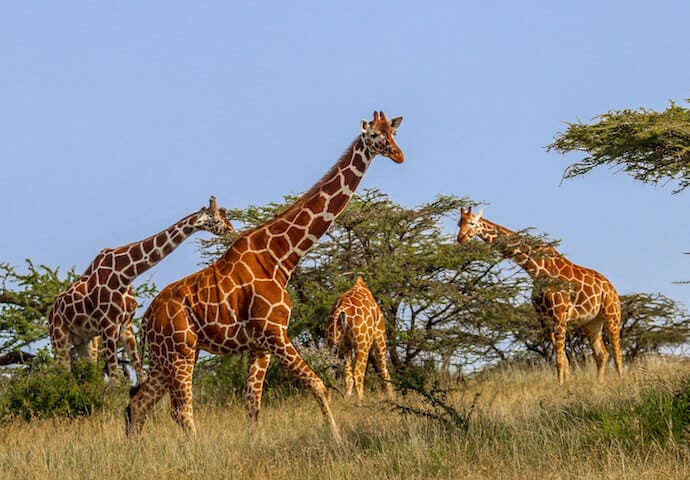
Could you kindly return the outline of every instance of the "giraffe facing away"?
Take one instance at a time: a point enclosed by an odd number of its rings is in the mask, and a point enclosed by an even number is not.
[[[132,321],[137,305],[131,284],[138,276],[158,263],[197,230],[205,230],[217,235],[233,232],[233,226],[227,219],[225,210],[218,208],[215,197],[211,196],[209,205],[183,218],[164,230],[143,240],[115,248],[106,248],[101,251],[78,279],[58,295],[48,315],[51,343],[57,358],[65,367],[69,368],[73,349],[78,357],[96,359],[99,334],[103,342],[107,375],[112,378],[118,375],[117,343],[121,340],[136,372],[138,382],[142,381],[146,375],[137,352]]]
[[[343,360],[346,389],[346,394],[350,397],[354,384],[359,402],[363,399],[363,383],[370,351],[372,351],[377,370],[385,383],[388,396],[393,397],[393,390],[386,362],[387,355],[385,321],[383,313],[361,276],[358,276],[353,287],[342,295],[335,303],[329,315],[326,330],[326,343],[332,350],[334,354]],[[354,354],[354,375],[352,362]]]
[[[344,209],[355,191],[375,155],[384,155],[401,164],[404,158],[393,137],[402,120],[399,116],[388,121],[383,113],[375,112],[373,121],[362,121],[360,134],[326,175],[283,212],[262,225],[241,234],[220,259],[202,270],[167,286],[151,303],[142,321],[142,331],[149,344],[151,364],[148,380],[133,389],[130,404],[126,409],[127,432],[134,435],[140,432],[146,416],[166,392],[170,393],[173,419],[191,434],[195,433],[192,402],[192,374],[197,353],[201,349],[217,354],[249,353],[249,368],[245,400],[250,430],[254,429],[258,418],[265,374],[272,355],[277,358],[284,369],[297,377],[314,395],[334,438],[339,441],[339,433],[330,408],[326,388],[320,379],[301,358],[287,334],[291,308],[291,301],[286,286],[299,261],[327,230]]]
[[[608,279],[597,271],[574,264],[550,245],[530,246],[515,232],[482,217],[483,209],[473,215],[471,207],[466,210],[462,209],[459,223],[458,242],[463,244],[476,235],[487,243],[494,243],[501,236],[507,241],[497,243],[500,253],[506,258],[511,259],[529,274],[534,282],[532,301],[542,324],[549,329],[556,356],[556,364],[559,383],[563,384],[568,374],[569,366],[565,350],[566,329],[568,324],[581,328],[586,335],[593,351],[597,366],[599,381],[603,379],[608,354],[603,339],[602,332],[605,327],[619,376],[623,376],[622,357],[620,343],[621,305],[617,291]]]

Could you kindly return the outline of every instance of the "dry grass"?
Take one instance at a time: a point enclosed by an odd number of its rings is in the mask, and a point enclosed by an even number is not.
[[[316,404],[309,396],[299,396],[265,404],[257,433],[252,438],[247,434],[243,407],[240,403],[223,406],[198,406],[196,415],[199,437],[188,440],[171,420],[165,403],[147,423],[144,434],[137,442],[124,438],[122,414],[118,411],[75,420],[16,421],[3,426],[0,442],[0,478],[42,479],[67,478],[208,479],[231,478],[321,479],[360,478],[502,478],[577,479],[596,478],[673,479],[690,477],[690,457],[687,443],[656,445],[635,449],[597,434],[594,424],[562,422],[564,410],[615,404],[625,400],[635,401],[649,388],[672,388],[688,370],[686,362],[654,359],[632,366],[623,380],[618,380],[610,369],[606,384],[596,384],[591,368],[573,373],[567,387],[558,388],[553,368],[497,371],[471,382],[451,400],[460,408],[481,393],[469,432],[447,432],[434,422],[395,413],[374,398],[359,407],[341,398],[333,398],[333,408],[345,439],[343,446],[334,445],[322,423]]]

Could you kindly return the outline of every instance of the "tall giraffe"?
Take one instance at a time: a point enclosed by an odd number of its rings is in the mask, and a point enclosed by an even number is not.
[[[362,278],[358,276],[352,288],[346,292],[337,300],[329,314],[326,331],[326,343],[344,363],[346,390],[348,396],[352,394],[353,384],[356,389],[358,400],[363,400],[363,385],[366,368],[370,352],[372,348],[375,363],[378,371],[385,383],[388,396],[393,397],[393,390],[386,362],[387,347],[384,315],[374,297]],[[352,366],[353,353],[354,355],[354,376]]]
[[[99,335],[103,342],[106,361],[106,370],[109,376],[118,376],[117,344],[119,339],[124,343],[125,349],[135,369],[138,381],[142,381],[146,375],[137,352],[135,338],[131,322],[137,306],[132,287],[134,279],[158,263],[197,230],[205,230],[218,235],[233,232],[233,226],[227,219],[224,209],[218,209],[215,197],[211,196],[209,205],[183,218],[164,230],[143,240],[115,248],[105,248],[99,253],[79,279],[58,295],[48,315],[51,342],[57,358],[68,369],[71,362],[71,346],[79,357],[95,359]]]
[[[140,433],[146,416],[167,390],[171,394],[172,416],[187,432],[195,434],[192,402],[192,374],[198,350],[202,349],[216,354],[249,353],[249,367],[246,395],[247,415],[251,430],[255,427],[259,414],[264,378],[272,355],[276,356],[285,370],[295,375],[314,395],[335,439],[339,439],[338,430],[330,409],[326,386],[301,358],[287,334],[291,308],[291,301],[286,286],[299,261],[327,230],[346,206],[374,157],[380,154],[388,157],[398,164],[403,162],[403,154],[393,138],[403,118],[398,116],[389,122],[382,112],[375,112],[373,121],[362,121],[360,134],[325,176],[282,213],[260,226],[240,235],[221,258],[202,270],[167,286],[151,303],[142,322],[142,329],[150,345],[151,368],[148,380],[133,389],[130,404],[126,409],[127,433]]]
[[[471,207],[466,210],[462,209],[457,240],[462,245],[475,235],[488,243],[494,243],[501,236],[507,241],[497,243],[500,253],[506,258],[510,258],[530,275],[534,282],[532,301],[542,324],[550,329],[556,355],[556,364],[559,383],[563,384],[568,374],[569,366],[565,350],[566,329],[569,323],[584,330],[593,351],[597,366],[599,381],[603,379],[608,354],[603,341],[602,330],[606,329],[619,376],[623,375],[620,341],[621,307],[618,294],[611,282],[597,271],[574,264],[550,245],[530,246],[515,232],[482,217],[483,209],[472,215]]]

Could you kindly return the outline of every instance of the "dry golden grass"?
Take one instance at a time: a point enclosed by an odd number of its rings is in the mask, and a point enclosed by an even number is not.
[[[569,408],[606,405],[639,398],[647,388],[672,388],[688,370],[688,364],[680,361],[653,359],[631,366],[621,381],[609,369],[606,384],[597,384],[591,367],[573,373],[566,387],[558,388],[553,368],[498,370],[471,382],[451,400],[460,409],[480,393],[469,432],[447,432],[434,422],[393,412],[376,398],[368,399],[362,407],[339,397],[333,398],[333,409],[345,440],[341,446],[333,445],[313,399],[306,395],[265,403],[256,435],[248,436],[243,405],[236,403],[224,406],[198,406],[195,413],[199,433],[196,439],[188,439],[170,419],[166,402],[147,423],[142,437],[137,442],[124,437],[122,412],[111,412],[74,420],[15,421],[3,426],[0,442],[0,478],[41,479],[126,479],[193,478],[197,479],[248,478],[277,479],[404,478],[579,479],[596,478],[673,479],[690,477],[689,445],[653,445],[638,450],[592,435],[592,425],[559,424],[559,413]]]

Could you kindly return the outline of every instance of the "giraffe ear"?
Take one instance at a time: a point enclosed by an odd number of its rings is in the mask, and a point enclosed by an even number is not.
[[[479,220],[482,217],[483,213],[483,208],[481,208],[475,216],[475,220]]]
[[[361,120],[361,133],[367,133],[369,130],[369,121],[365,120]]]
[[[391,118],[390,124],[393,131],[397,130],[397,129],[400,125],[402,123],[403,117],[401,116],[399,116],[392,119]]]

